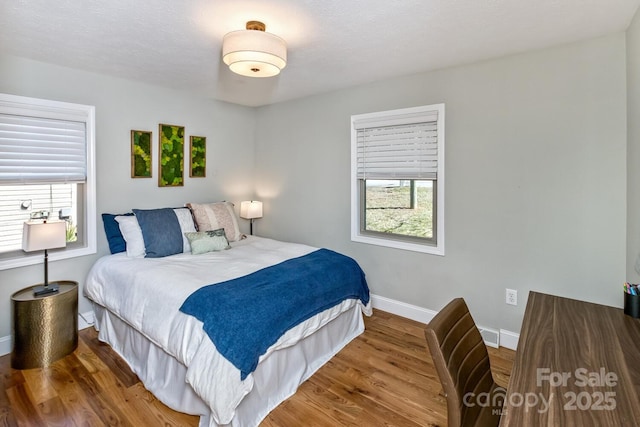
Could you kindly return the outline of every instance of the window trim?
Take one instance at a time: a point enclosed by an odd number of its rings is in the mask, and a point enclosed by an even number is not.
[[[444,120],[445,114],[444,103],[424,106],[362,114],[351,116],[351,241],[363,243],[442,256],[445,255],[445,172],[445,131]],[[391,237],[374,236],[362,230],[361,217],[362,213],[361,186],[357,174],[357,131],[355,123],[364,120],[381,120],[389,116],[408,115],[433,112],[438,112],[437,124],[438,134],[438,176],[436,182],[436,211],[435,228],[436,243],[417,243]]]
[[[49,260],[53,261],[94,254],[97,252],[96,180],[95,151],[95,107],[93,106],[4,94],[0,94],[0,113],[63,119],[77,120],[86,122],[86,132],[87,144],[86,148],[87,174],[85,183],[84,202],[84,222],[86,233],[86,240],[84,245],[80,247],[70,246],[64,249],[49,251]],[[43,253],[36,252],[27,254],[25,253],[0,259],[0,270],[8,269],[43,263]]]

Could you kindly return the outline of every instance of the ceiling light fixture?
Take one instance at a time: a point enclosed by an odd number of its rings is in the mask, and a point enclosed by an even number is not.
[[[234,31],[226,34],[223,39],[223,62],[229,66],[230,70],[238,74],[251,77],[269,77],[277,75],[286,65],[286,44],[283,39],[273,34],[265,32],[266,27],[264,23],[257,21],[247,21],[245,30]]]

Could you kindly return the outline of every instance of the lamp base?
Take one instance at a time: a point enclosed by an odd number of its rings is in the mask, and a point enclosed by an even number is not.
[[[59,285],[55,283],[51,283],[46,286],[42,285],[37,286],[33,288],[34,294],[34,296],[42,296],[51,294],[56,293],[59,291]]]

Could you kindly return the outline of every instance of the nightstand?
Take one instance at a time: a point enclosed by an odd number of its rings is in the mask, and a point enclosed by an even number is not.
[[[26,369],[44,367],[74,351],[78,343],[78,283],[73,281],[56,281],[59,286],[59,292],[42,296],[34,296],[33,286],[19,291],[12,295],[13,327],[13,350],[11,356],[11,366],[15,369]]]

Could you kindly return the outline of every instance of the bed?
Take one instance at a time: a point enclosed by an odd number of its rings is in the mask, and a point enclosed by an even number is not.
[[[160,400],[174,410],[200,416],[200,426],[257,426],[269,412],[294,393],[301,384],[347,344],[364,331],[363,314],[371,315],[371,305],[367,298],[347,298],[323,309],[290,328],[262,353],[253,369],[246,373],[224,356],[215,345],[198,318],[183,311],[187,301],[197,291],[244,278],[278,266],[314,255],[322,251],[309,246],[238,234],[236,241],[225,240],[226,249],[195,254],[188,250],[164,256],[132,256],[127,252],[134,242],[127,239],[124,250],[100,258],[90,270],[83,292],[94,303],[95,325],[100,340],[109,344],[125,360],[147,388]],[[141,229],[143,216],[136,212]],[[181,234],[186,234],[185,225],[181,223]]]

